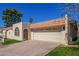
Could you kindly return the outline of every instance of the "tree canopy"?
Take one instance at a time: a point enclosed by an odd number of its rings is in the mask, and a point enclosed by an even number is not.
[[[4,11],[3,9],[3,14],[2,19],[4,22],[4,27],[9,27],[18,22],[21,22],[21,17],[24,16],[15,9],[5,9]]]
[[[69,17],[69,19],[74,20],[79,19],[79,4],[69,3],[65,3],[63,7],[59,8],[65,12],[62,14],[67,14]]]
[[[29,18],[28,20],[30,24],[31,23],[33,22],[33,18]]]

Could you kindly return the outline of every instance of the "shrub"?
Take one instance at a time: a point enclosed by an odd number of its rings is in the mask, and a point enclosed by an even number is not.
[[[76,37],[72,39],[72,41],[76,41],[78,37]]]

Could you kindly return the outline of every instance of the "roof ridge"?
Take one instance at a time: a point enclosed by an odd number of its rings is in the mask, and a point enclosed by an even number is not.
[[[54,21],[65,18],[65,17],[61,18],[57,18],[52,20],[48,20],[36,23],[30,25],[32,25],[37,24],[49,21]]]

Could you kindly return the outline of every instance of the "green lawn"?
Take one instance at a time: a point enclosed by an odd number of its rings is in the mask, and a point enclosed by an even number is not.
[[[50,56],[79,56],[79,47],[59,47],[61,46],[58,47],[51,51],[46,55]],[[79,45],[79,38],[78,36],[76,41],[74,41],[73,45]]]
[[[47,54],[49,56],[79,56],[79,48],[67,47],[58,47],[56,48]]]
[[[21,42],[16,40],[11,39],[7,39],[7,38],[3,41],[5,42],[1,44],[6,45],[13,44],[19,42]]]

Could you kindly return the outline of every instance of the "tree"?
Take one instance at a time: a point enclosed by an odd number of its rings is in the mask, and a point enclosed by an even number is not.
[[[3,9],[3,14],[2,19],[4,22],[4,27],[9,27],[18,22],[22,22],[21,21],[22,14],[20,13],[15,9],[5,9],[4,11]]]
[[[30,24],[33,22],[33,18],[29,18],[29,20],[28,20]]]
[[[70,17],[68,18],[74,20],[79,19],[79,4],[75,4],[71,3],[73,4],[67,3],[65,3],[63,7],[59,8],[62,10],[64,10],[64,13],[62,14],[66,14]]]
[[[77,21],[75,20],[79,20],[79,4],[65,4],[64,9],[65,10],[65,14],[68,14],[69,17],[68,17],[72,22],[73,24],[74,22],[73,26],[72,30],[73,29],[74,36],[72,37],[76,38],[72,40],[75,41],[77,40],[77,32],[78,34],[77,30],[78,32]]]

